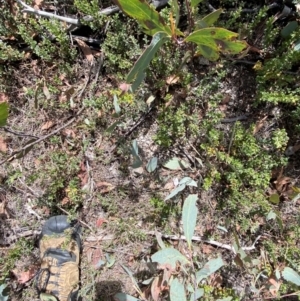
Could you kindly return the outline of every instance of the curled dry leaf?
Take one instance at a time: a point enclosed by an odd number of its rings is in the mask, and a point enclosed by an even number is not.
[[[280,177],[275,181],[274,181],[276,189],[278,192],[282,192],[286,191],[288,187],[291,182],[292,179],[289,177],[282,176]]]
[[[37,267],[33,266],[34,267],[30,267],[27,271],[20,271],[14,270],[12,271],[15,276],[17,279],[18,283],[23,284],[27,282],[32,279],[35,275],[37,271]]]
[[[160,296],[161,290],[162,292],[161,286],[162,278],[160,275],[159,277],[155,277],[151,285],[151,294],[154,301],[158,301]]]
[[[75,39],[77,42],[84,55],[89,62],[92,63],[94,58],[92,52],[90,48],[86,43],[79,39],[76,39],[75,37]]]
[[[180,78],[179,77],[175,75],[172,75],[168,77],[166,81],[167,84],[169,85],[176,84],[179,80]]]
[[[253,135],[257,134],[264,125],[266,120],[268,117],[269,116],[265,116],[265,117],[258,121],[257,121],[255,126],[253,130]]]
[[[107,182],[98,182],[96,185],[97,188],[100,188],[100,193],[104,194],[105,193],[106,193],[114,189],[116,187],[111,184]]]
[[[0,137],[0,152],[5,153],[7,152],[7,144],[5,139],[1,136]]]
[[[48,121],[42,125],[41,130],[47,130],[54,126],[56,124],[52,121]]]

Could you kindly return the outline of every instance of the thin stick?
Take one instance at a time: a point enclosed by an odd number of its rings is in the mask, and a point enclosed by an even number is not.
[[[2,129],[6,132],[13,134],[17,136],[23,137],[27,137],[32,138],[39,139],[39,137],[33,135],[27,134],[20,132],[15,131],[7,127],[2,127]]]
[[[67,127],[74,122],[79,115],[84,111],[85,107],[82,107],[77,113],[71,120],[63,125],[52,132],[30,143],[26,145],[20,149],[16,151],[15,151],[13,155],[7,158],[0,162],[0,165],[4,164],[5,162],[10,161],[16,158],[16,155],[27,150],[27,149],[44,140],[56,134],[62,130],[63,129]]]
[[[233,246],[231,245],[225,244],[212,240],[206,240],[198,236],[193,236],[192,239],[194,241],[202,241],[202,242],[210,244],[214,246],[229,250],[236,254],[236,253]],[[186,237],[182,235],[180,236],[173,235],[169,235],[161,234],[163,238],[167,239],[176,240],[186,240]],[[261,236],[262,235],[258,236],[252,245],[253,246],[247,247],[241,247],[242,250],[246,251],[250,251],[255,249],[255,246],[257,242],[261,237]],[[156,234],[152,231],[151,231],[147,233],[152,235]]]
[[[93,229],[87,224],[81,220],[79,219],[77,219],[80,223],[90,229],[92,233],[94,233]],[[69,216],[71,215],[65,210],[59,206],[57,204],[57,208],[58,208],[63,212]]]

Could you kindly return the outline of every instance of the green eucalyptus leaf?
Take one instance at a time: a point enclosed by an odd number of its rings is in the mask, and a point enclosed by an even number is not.
[[[285,280],[293,283],[299,286],[300,286],[300,276],[297,272],[292,269],[286,266],[282,272],[282,276]]]
[[[163,165],[164,167],[169,169],[172,170],[180,170],[189,167],[189,164],[185,161],[181,159],[175,157],[171,159],[168,162]]]
[[[171,193],[163,200],[165,201],[170,199],[175,196],[180,192],[185,189],[186,185],[187,184],[181,184],[183,185],[179,185],[171,191]]]
[[[185,301],[187,300],[186,297],[184,285],[176,278],[172,281],[172,282],[170,286],[170,300],[173,301]]]
[[[200,288],[198,288],[197,287],[196,292],[193,292],[190,297],[190,301],[194,301],[199,299],[200,298],[204,295],[204,289]]]
[[[196,275],[197,283],[206,278],[214,273],[224,265],[224,263],[221,257],[218,257],[218,258],[208,261],[202,269],[197,272],[196,271]]]
[[[145,70],[148,66],[156,53],[163,44],[167,39],[167,34],[162,32],[159,32],[154,35],[150,44],[136,62],[126,78],[127,83],[130,83],[139,79],[144,78],[144,72]],[[135,83],[135,87],[134,87],[136,90],[137,83]]]
[[[198,197],[196,194],[191,194],[185,199],[183,207],[182,216],[184,234],[186,238],[189,248],[191,248],[192,239],[194,232],[196,224],[197,217],[198,211],[196,204]]]
[[[188,259],[177,250],[173,248],[166,248],[157,252],[151,256],[151,258],[152,262],[156,262],[160,264],[170,264],[174,270],[176,267],[176,265],[177,261],[182,262],[180,263],[185,264],[189,262]]]
[[[118,7],[126,14],[138,21],[144,28],[148,34],[153,35],[158,32],[164,32],[169,35],[171,35],[171,28],[166,24],[164,20],[155,9],[150,6],[145,0],[113,0]]]
[[[154,171],[157,167],[158,158],[156,157],[152,157],[149,161],[146,167],[147,171],[150,173]]]

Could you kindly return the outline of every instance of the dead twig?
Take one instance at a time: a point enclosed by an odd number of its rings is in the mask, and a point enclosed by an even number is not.
[[[213,240],[208,240],[204,239],[201,237],[197,236],[193,236],[192,239],[194,241],[199,241],[218,247],[232,251],[235,255],[236,253],[236,252],[233,246],[228,244],[224,244]],[[162,238],[174,240],[186,240],[186,237],[182,235],[180,236],[173,235],[169,235],[161,234]],[[244,251],[250,251],[255,249],[255,246],[258,241],[261,237],[261,236],[262,235],[258,236],[252,245],[253,246],[247,247],[242,247],[240,248]],[[147,234],[155,235],[155,231],[151,231]]]
[[[9,157],[8,157],[0,162],[0,165],[4,164],[5,162],[14,160],[17,156],[19,154],[22,152],[24,152],[25,154],[26,150],[27,150],[32,147],[36,144],[43,141],[48,138],[56,134],[73,123],[82,112],[84,111],[85,107],[82,107],[76,114],[75,116],[71,118],[68,122],[64,124],[60,127],[48,134],[24,146],[18,150],[13,152],[13,155]]]
[[[7,127],[2,127],[2,129],[6,132],[13,134],[17,136],[23,137],[27,137],[37,139],[39,139],[39,137],[32,135],[20,132],[15,131]]]

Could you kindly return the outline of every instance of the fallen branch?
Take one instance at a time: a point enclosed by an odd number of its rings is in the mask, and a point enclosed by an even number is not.
[[[19,4],[23,6],[25,8],[21,11],[23,12],[36,15],[38,16],[57,19],[66,23],[71,24],[77,26],[75,27],[81,26],[81,22],[80,19],[78,19],[67,17],[61,16],[51,13],[40,10],[35,9],[27,4],[21,0],[16,0]],[[116,6],[111,6],[100,11],[99,14],[102,15],[108,15],[119,12],[120,8]],[[153,0],[152,3],[156,9],[167,4],[169,0]],[[86,22],[91,22],[94,18],[91,16],[86,16],[82,19]]]
[[[192,241],[199,241],[218,247],[232,251],[235,255],[236,253],[236,252],[233,246],[228,244],[224,244],[213,240],[206,240],[201,237],[197,236],[193,236],[192,239]],[[182,235],[180,236],[173,235],[169,235],[161,234],[161,237],[166,239],[177,240],[185,240],[186,242],[186,237]],[[242,247],[240,248],[244,251],[250,251],[255,249],[255,246],[258,241],[261,237],[261,235],[257,237],[253,244],[249,247]],[[151,231],[146,234],[156,235],[154,231]]]

